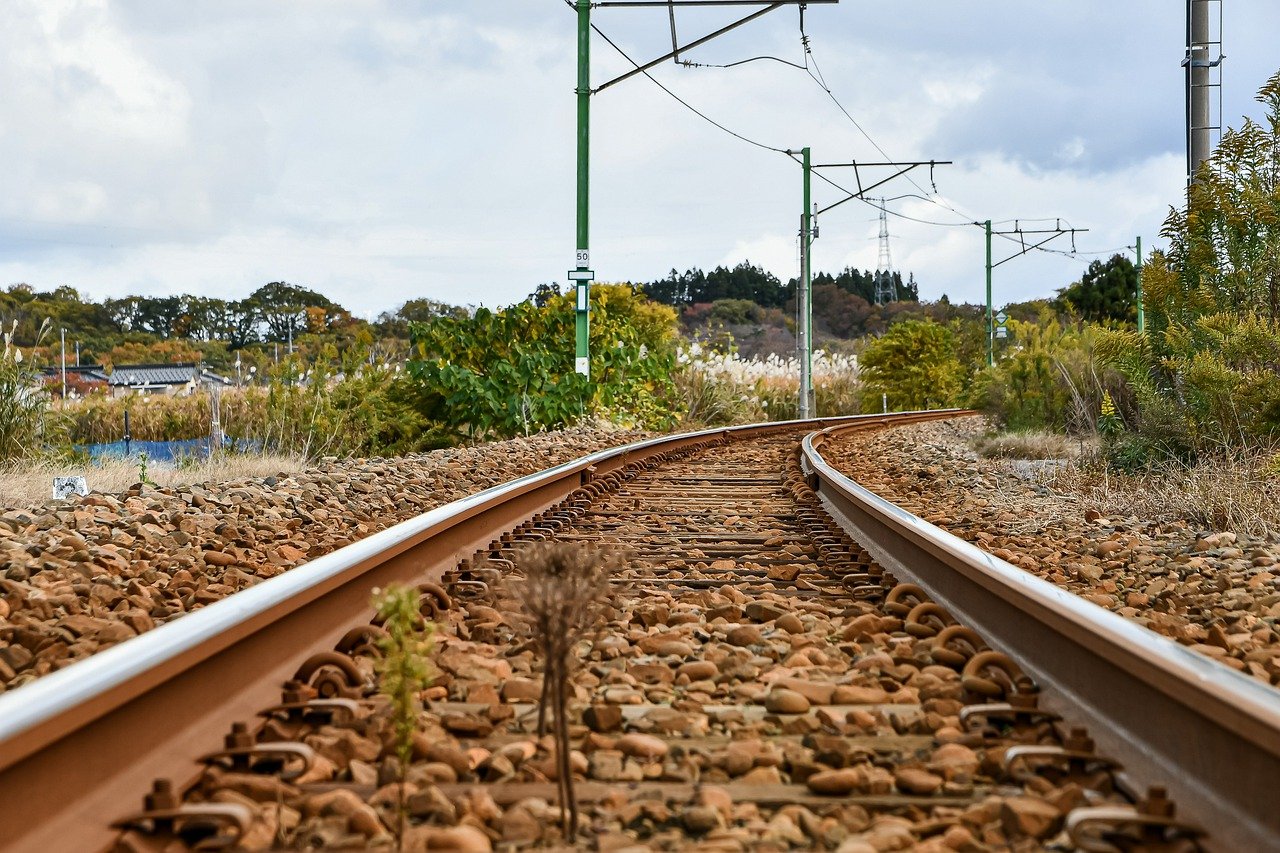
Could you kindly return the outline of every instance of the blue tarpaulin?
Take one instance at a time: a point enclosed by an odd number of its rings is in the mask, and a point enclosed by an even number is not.
[[[200,439],[173,441],[130,441],[127,445],[123,440],[105,444],[77,445],[76,450],[88,454],[92,460],[107,458],[123,458],[136,459],[139,453],[146,453],[149,460],[160,462],[172,463],[182,458],[193,457],[203,459],[210,455],[210,439],[206,437]]]
[[[146,453],[148,460],[159,462],[176,462],[181,459],[208,459],[211,445],[210,438],[190,438],[186,441],[174,442],[128,442],[128,446],[122,441],[105,444],[77,444],[76,451],[87,453],[91,460],[110,459],[137,459],[139,453]],[[249,441],[239,441],[234,443],[234,451],[254,451],[261,450],[261,442]],[[229,450],[233,447],[232,441],[222,445]]]

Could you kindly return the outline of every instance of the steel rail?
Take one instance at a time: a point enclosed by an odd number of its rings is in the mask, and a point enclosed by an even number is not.
[[[281,686],[311,653],[330,649],[361,618],[371,618],[370,590],[390,583],[434,579],[499,536],[560,501],[594,477],[656,455],[724,438],[742,439],[860,420],[883,421],[883,416],[854,416],[714,429],[643,441],[599,452],[444,505],[309,562],[51,674],[0,697],[0,850],[36,851],[104,849],[114,839],[109,823],[132,809],[158,776],[189,783],[197,775],[196,757],[215,746],[234,721],[247,719],[279,700]],[[893,415],[901,423],[948,416],[950,411]]]
[[[845,431],[837,426],[807,436],[802,443],[802,466],[829,512],[861,546],[898,579],[917,583],[960,621],[978,631],[990,646],[1010,654],[1043,690],[1041,704],[1088,728],[1101,753],[1117,759],[1126,767],[1120,780],[1132,796],[1150,785],[1163,785],[1177,802],[1179,813],[1209,829],[1208,849],[1239,851],[1280,850],[1280,692],[1012,565],[898,507],[849,479],[821,457],[823,443]]]

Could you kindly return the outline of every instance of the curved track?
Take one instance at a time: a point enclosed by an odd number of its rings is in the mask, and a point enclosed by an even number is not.
[[[369,590],[396,581],[441,581],[438,619],[448,635],[510,651],[511,633],[486,621],[494,591],[474,582],[509,562],[520,542],[553,537],[625,547],[632,557],[614,592],[612,632],[637,641],[621,658],[592,657],[591,703],[621,708],[618,726],[600,725],[592,761],[612,763],[618,727],[662,736],[662,756],[618,755],[619,780],[594,763],[580,794],[609,832],[608,791],[624,780],[634,796],[677,805],[640,823],[660,847],[680,831],[708,832],[698,781],[721,782],[734,802],[753,803],[766,818],[800,805],[819,814],[837,804],[921,819],[980,807],[987,794],[1018,796],[1064,780],[1084,790],[1069,821],[1082,839],[1127,822],[1141,833],[1175,823],[1157,796],[1140,818],[1110,789],[1162,783],[1176,793],[1183,811],[1210,829],[1210,847],[1265,850],[1279,832],[1259,778],[1274,779],[1280,723],[1273,692],[1165,646],[1135,627],[1037,581],[858,489],[820,460],[823,433],[796,444],[813,428],[852,429],[958,415],[947,412],[766,425],[677,436],[600,453],[448,505],[322,558],[0,698],[0,792],[8,850],[103,849],[118,837],[110,825],[136,808],[156,777],[174,779],[183,798],[159,791],[142,826],[224,825],[234,837],[251,818],[216,795],[218,771],[201,773],[194,761],[217,747],[220,734],[272,706],[291,705],[271,728],[272,758],[254,769],[280,774],[290,755],[310,766],[311,747],[280,748],[281,736],[313,744],[305,713],[365,718],[370,662],[350,631],[369,616]],[[511,711],[491,712],[493,696],[452,675],[446,693],[429,711],[450,738],[504,756],[527,731],[527,706],[503,696]],[[527,768],[462,767],[457,789],[440,779],[446,797],[485,781],[498,804],[553,795],[534,740]],[[956,740],[1007,759],[953,775],[929,749],[955,721]],[[788,612],[844,638],[800,661],[785,654],[792,633],[778,623]],[[338,767],[318,789],[293,778],[287,795],[304,799],[340,788],[370,796],[348,767]],[[820,775],[858,766],[871,769],[838,800],[820,792]],[[768,755],[733,773],[728,744],[741,738],[769,740]],[[1055,712],[1092,727],[1100,755],[1080,733],[1063,740],[1049,723]],[[772,707],[771,692],[794,687],[814,701],[801,713]],[[246,726],[226,741],[251,749],[267,736]],[[693,678],[687,663],[719,661],[712,680]],[[1011,654],[1031,680],[999,655],[981,655],[982,640]],[[812,846],[836,846],[838,831],[806,837]],[[733,834],[735,814],[720,814],[712,831]],[[134,830],[125,839],[138,850],[156,846]],[[1107,773],[1107,755],[1123,760],[1127,773]],[[673,707],[683,709],[685,729],[670,721]],[[325,653],[346,638],[348,657]],[[613,667],[626,673],[612,682],[598,675]],[[898,701],[869,702],[889,691]],[[494,724],[474,728],[477,713]]]

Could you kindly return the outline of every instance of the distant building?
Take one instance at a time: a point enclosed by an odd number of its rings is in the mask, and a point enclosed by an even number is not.
[[[186,396],[198,390],[213,387],[226,388],[234,384],[231,380],[216,374],[195,363],[179,363],[175,364],[117,364],[108,375],[103,365],[69,366],[65,369],[68,376],[76,375],[85,383],[104,383],[108,388],[112,397],[122,397],[131,394],[174,396]],[[60,366],[44,368],[45,375],[56,380],[61,377],[62,370]]]

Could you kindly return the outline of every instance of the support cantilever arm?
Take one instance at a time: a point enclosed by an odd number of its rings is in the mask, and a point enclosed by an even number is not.
[[[677,46],[674,50],[604,83],[592,91],[594,95],[614,85],[646,71],[666,61],[716,38],[788,4],[780,1],[770,3],[768,6],[718,30],[683,46]]]
[[[1063,229],[1065,230],[1056,231],[1044,239],[1036,243],[1028,246],[1023,242],[1023,248],[1018,252],[992,265],[993,269],[1007,262],[1030,252],[1040,247],[1061,236],[1069,235],[1073,235],[1078,231],[1082,232],[1088,229]],[[1013,232],[1020,234],[1030,233],[1038,233],[1036,232],[1023,232]]]
[[[874,163],[824,164],[813,168],[842,167],[854,166],[859,188],[856,193],[851,193],[845,198],[817,211],[814,215],[821,215],[851,200],[860,199],[867,193],[909,172],[918,167],[927,165],[931,167],[938,165],[948,165],[952,161],[922,161],[909,163]],[[874,183],[863,187],[858,166],[889,166],[900,167],[896,172]]]
[[[675,5],[674,0],[668,0],[668,7],[670,23],[670,28],[673,58],[674,61],[679,62],[679,49],[675,13]]]

